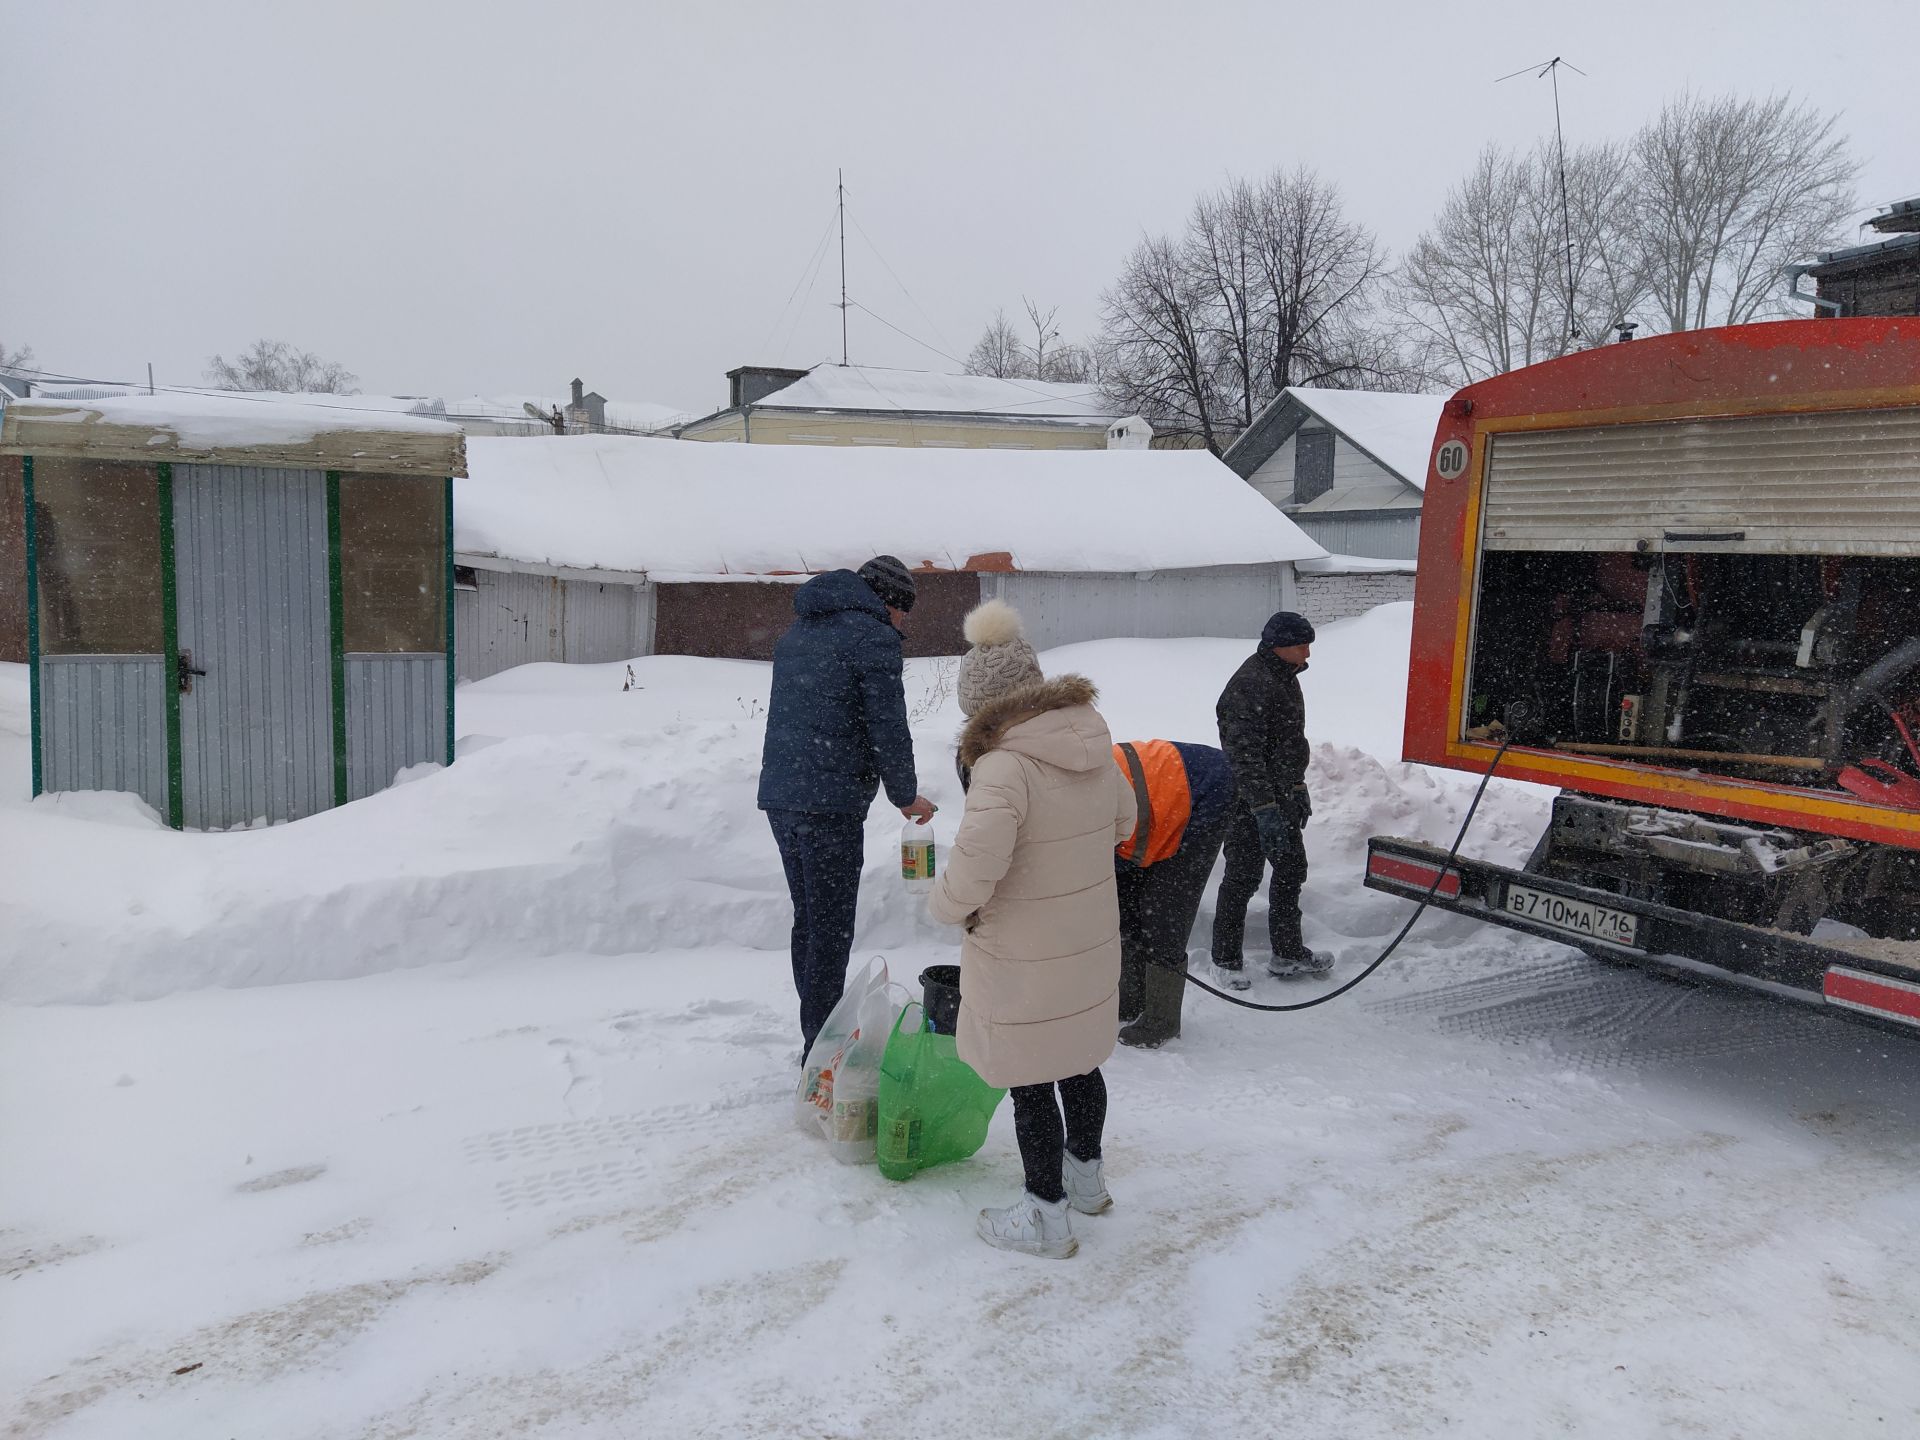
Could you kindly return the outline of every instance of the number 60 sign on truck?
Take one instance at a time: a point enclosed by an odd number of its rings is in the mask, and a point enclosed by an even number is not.
[[[1371,840],[1366,884],[1633,963],[1737,984],[1920,1032],[1920,318],[1786,320],[1602,346],[1465,387],[1447,403],[1433,444],[1423,510],[1404,751],[1407,760],[1483,773],[1506,743],[1498,774],[1559,787],[1550,824],[1522,871],[1485,863],[1406,839]]]

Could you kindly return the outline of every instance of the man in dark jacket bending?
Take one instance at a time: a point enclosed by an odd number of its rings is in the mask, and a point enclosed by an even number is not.
[[[803,1040],[802,1059],[845,989],[863,857],[863,826],[877,788],[884,785],[890,803],[923,825],[932,817],[933,805],[918,793],[904,696],[901,636],[895,624],[914,604],[912,576],[895,557],[880,555],[859,569],[827,572],[801,585],[794,596],[795,622],[777,642],[758,799],[779,848],[794,912],[790,952]]]
[[[1294,612],[1278,612],[1266,623],[1257,652],[1240,666],[1221,694],[1216,709],[1222,747],[1237,785],[1236,809],[1225,839],[1225,870],[1217,897],[1211,953],[1219,977],[1231,988],[1248,989],[1242,956],[1246,910],[1268,863],[1272,864],[1269,923],[1272,951],[1268,972],[1283,979],[1326,974],[1333,957],[1308,950],[1303,941],[1299,897],[1308,871],[1303,832],[1312,808],[1304,781],[1309,757],[1303,697],[1297,676],[1305,670],[1315,633],[1309,621]]]

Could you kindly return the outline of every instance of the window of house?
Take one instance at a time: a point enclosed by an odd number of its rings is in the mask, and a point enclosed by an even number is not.
[[[364,654],[443,653],[446,648],[446,552],[444,483],[438,479],[349,473],[340,479],[340,547],[344,651]]]
[[[34,458],[33,521],[40,650],[42,654],[159,655],[163,649],[162,572],[157,471],[152,465],[67,458]]]
[[[1294,485],[1294,504],[1304,504],[1326,493],[1332,488],[1334,463],[1335,435],[1329,430],[1303,430],[1295,432]]]

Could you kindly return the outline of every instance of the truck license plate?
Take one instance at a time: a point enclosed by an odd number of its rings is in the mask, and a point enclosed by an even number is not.
[[[1631,947],[1637,947],[1637,917],[1627,912],[1564,897],[1517,884],[1508,884],[1504,899],[1504,908],[1507,912],[1545,926],[1573,935]]]

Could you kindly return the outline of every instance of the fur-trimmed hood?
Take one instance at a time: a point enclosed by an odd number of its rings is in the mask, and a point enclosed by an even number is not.
[[[981,758],[994,750],[1007,749],[1073,772],[1113,765],[1110,733],[1093,705],[1098,692],[1086,677],[1068,674],[1022,686],[998,696],[978,711],[960,732],[957,758],[964,769],[971,770]]]

